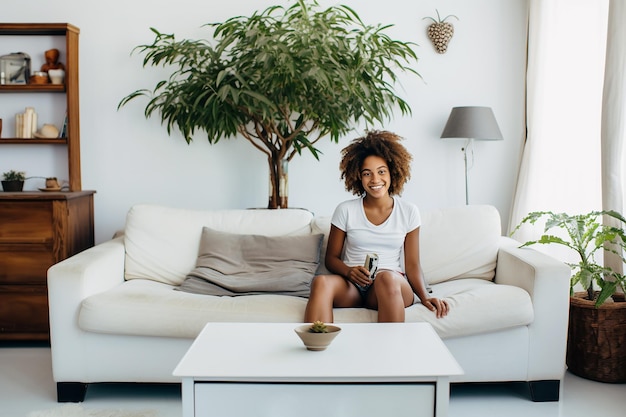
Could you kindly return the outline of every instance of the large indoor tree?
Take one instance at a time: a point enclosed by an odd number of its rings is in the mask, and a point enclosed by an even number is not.
[[[411,112],[408,103],[397,95],[394,89],[399,72],[419,73],[412,67],[417,61],[412,42],[396,41],[385,33],[392,25],[366,25],[354,9],[344,5],[321,9],[315,0],[297,0],[291,7],[273,6],[247,17],[237,16],[220,23],[207,24],[213,31],[211,39],[191,40],[176,40],[174,34],[164,34],[151,27],[156,36],[153,43],[134,48],[145,55],[142,65],[172,67],[173,71],[167,80],[159,81],[153,90],[141,89],[130,94],[120,102],[119,107],[140,96],[146,96],[150,99],[144,111],[147,118],[157,112],[170,135],[176,126],[187,142],[191,142],[197,130],[205,132],[210,143],[214,144],[224,137],[242,136],[267,156],[270,169],[270,189],[269,208],[287,207],[287,163],[306,148],[318,159],[320,151],[314,145],[325,136],[336,143],[360,121],[369,126],[389,120],[397,108],[403,115]]]

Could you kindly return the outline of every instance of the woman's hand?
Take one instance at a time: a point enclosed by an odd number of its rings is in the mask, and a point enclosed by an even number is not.
[[[372,284],[372,281],[369,276],[369,271],[363,266],[354,266],[349,268],[348,273],[346,276],[347,280],[359,286],[364,287]]]
[[[432,297],[433,298],[427,298],[421,303],[430,310],[436,312],[436,317],[441,318],[447,315],[449,311],[449,305],[445,300]]]

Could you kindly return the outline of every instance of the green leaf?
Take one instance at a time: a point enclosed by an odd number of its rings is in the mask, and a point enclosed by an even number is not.
[[[598,307],[601,305],[616,292],[617,287],[619,283],[616,281],[612,282],[602,281],[603,283],[601,290],[596,300],[595,306]]]

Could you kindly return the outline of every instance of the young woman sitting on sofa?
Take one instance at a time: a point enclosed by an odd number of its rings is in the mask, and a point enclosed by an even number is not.
[[[399,143],[402,138],[393,133],[385,131],[370,131],[364,137],[353,140],[342,152],[342,159],[340,163],[341,177],[345,182],[345,189],[360,197],[340,203],[333,214],[325,259],[326,268],[334,274],[316,276],[313,280],[304,318],[305,322],[321,321],[333,322],[333,307],[364,307],[378,310],[378,322],[405,322],[405,308],[419,301],[439,318],[448,314],[449,306],[445,300],[429,296],[425,286],[419,255],[419,234],[421,219],[417,206],[400,198],[403,187],[410,177],[410,164],[412,157],[403,145]],[[376,254],[379,260],[378,269],[371,274],[364,265],[367,254]],[[404,271],[401,267],[402,253],[404,253]]]

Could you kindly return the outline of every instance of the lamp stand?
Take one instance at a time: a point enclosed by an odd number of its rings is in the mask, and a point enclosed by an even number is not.
[[[462,149],[464,156],[465,179],[465,197],[466,205],[469,205],[468,178],[468,173],[469,169],[468,164],[468,151],[472,145],[473,143],[473,139],[469,138],[471,139],[467,139],[465,146]]]

